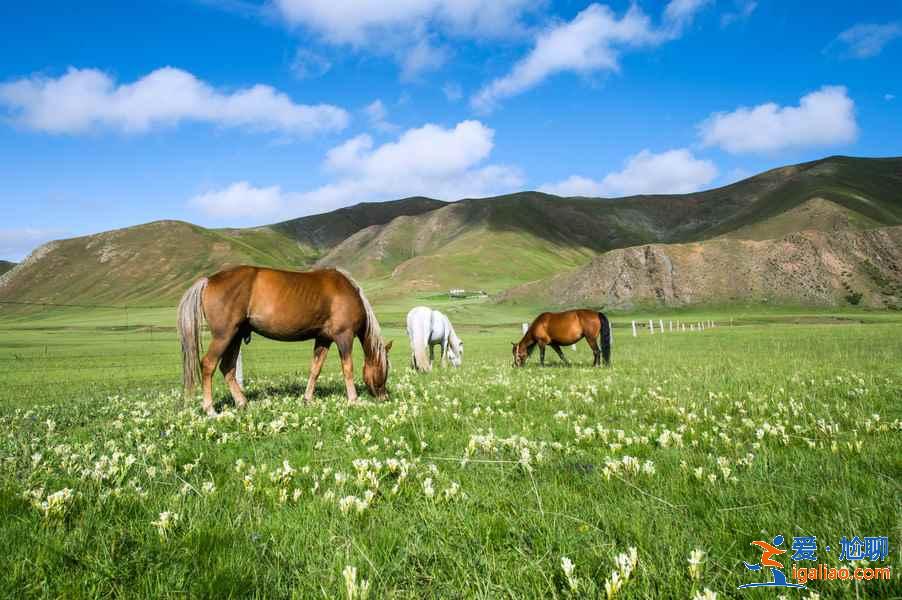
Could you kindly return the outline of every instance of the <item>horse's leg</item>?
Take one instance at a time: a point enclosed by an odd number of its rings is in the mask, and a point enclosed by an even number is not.
[[[593,353],[593,366],[600,366],[601,362],[601,353],[597,343],[597,340],[593,337],[585,334],[585,338]]]
[[[434,347],[430,341],[426,344],[429,346],[429,350],[430,366],[434,363]]]
[[[202,360],[203,398],[203,409],[208,416],[215,416],[216,413],[213,407],[212,394],[212,381],[213,375],[222,355],[225,353],[232,339],[231,337],[214,337],[209,346],[207,352]]]
[[[540,342],[539,341],[540,359],[540,364],[541,366],[545,366],[545,344]]]
[[[441,347],[441,363],[443,368],[447,367],[448,342],[447,337],[443,339]]]
[[[343,334],[335,339],[339,352],[341,360],[343,375],[345,380],[349,405],[357,402],[358,397],[354,382],[354,375],[352,358],[353,338],[352,334]]]
[[[247,401],[242,390],[237,380],[236,373],[237,362],[240,352],[242,337],[237,334],[233,339],[222,356],[219,367],[229,388],[232,397],[238,409],[245,408]]]
[[[307,403],[312,400],[316,383],[322,367],[325,361],[331,342],[330,340],[318,338],[315,340],[314,353],[307,385],[304,396],[304,402]]]
[[[556,343],[552,343],[551,346],[556,353],[564,364],[568,366],[570,365],[570,361],[566,358],[561,349],[560,345]]]

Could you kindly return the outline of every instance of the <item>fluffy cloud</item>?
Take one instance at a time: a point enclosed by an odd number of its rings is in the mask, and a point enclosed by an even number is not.
[[[286,198],[279,186],[275,186],[263,188],[255,188],[246,181],[234,183],[223,189],[210,191],[196,196],[189,201],[190,205],[213,217],[220,218],[253,218],[263,215],[268,216],[278,214],[283,208],[286,202]]]
[[[673,194],[694,192],[711,183],[717,177],[718,171],[712,161],[697,159],[688,149],[676,149],[654,154],[648,150],[644,150],[629,158],[621,171],[608,174],[600,181],[578,176],[573,176],[561,182],[542,186],[541,191],[562,196],[624,196],[640,194]]]
[[[542,3],[541,0],[402,0],[387,2],[361,2],[354,0],[274,0],[274,7],[283,20],[293,26],[303,27],[317,34],[325,41],[329,43],[369,49],[394,56],[402,66],[404,77],[412,77],[421,72],[439,67],[447,59],[447,52],[433,41],[441,35],[472,38],[505,37],[522,30],[520,19],[523,13]]]
[[[885,24],[858,24],[840,33],[835,41],[846,46],[851,57],[863,59],[878,55],[888,43],[902,36],[902,24],[894,22]]]
[[[519,16],[527,9],[538,4],[535,0],[405,0],[386,2],[360,2],[356,0],[275,0],[274,4],[279,14],[291,24],[307,27],[332,42],[362,45],[372,43],[378,37],[404,30],[411,34],[440,29],[456,34],[487,36],[505,35],[511,27],[517,27]]]
[[[186,71],[166,66],[152,72],[133,83],[118,84],[108,75],[96,69],[69,69],[66,74],[57,79],[35,76],[0,85],[0,104],[5,105],[20,124],[33,129],[53,133],[78,133],[101,127],[130,132],[144,132],[155,126],[174,125],[183,121],[205,122],[227,127],[236,127],[299,134],[341,130],[348,124],[349,116],[343,109],[330,105],[304,105],[295,103],[286,95],[266,85],[258,85],[228,93],[221,92]]]
[[[731,153],[769,153],[791,148],[815,146],[825,146],[853,142],[857,137],[858,129],[854,112],[854,102],[847,94],[846,88],[841,86],[824,86],[819,90],[803,96],[798,106],[780,106],[772,102],[759,105],[751,108],[741,107],[731,112],[715,113],[698,126],[704,146],[717,146]]]
[[[516,168],[500,165],[483,165],[493,149],[494,131],[478,121],[462,121],[451,129],[431,124],[405,131],[397,140],[377,146],[368,134],[357,136],[330,150],[325,157],[325,168],[336,177],[333,182],[305,192],[284,192],[278,187],[254,188],[243,181],[221,190],[208,192],[191,200],[192,205],[215,217],[287,217],[324,211],[359,202],[422,195],[451,200],[504,193],[519,189],[523,184],[523,177]]]
[[[625,49],[658,45],[679,35],[682,29],[709,0],[673,0],[665,6],[662,28],[657,28],[635,3],[619,19],[607,5],[592,4],[578,14],[572,21],[551,27],[540,34],[529,54],[517,63],[509,73],[488,83],[471,100],[472,107],[480,111],[489,111],[502,99],[519,94],[537,85],[553,74],[567,71],[586,74],[598,70],[619,71],[619,55]]]

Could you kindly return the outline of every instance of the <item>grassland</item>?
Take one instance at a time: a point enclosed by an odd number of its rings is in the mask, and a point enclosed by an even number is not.
[[[759,559],[749,542],[774,536],[817,535],[822,562],[837,564],[837,555],[822,550],[845,536],[890,536],[890,566],[897,566],[902,525],[902,413],[900,409],[902,321],[890,313],[799,314],[791,309],[750,312],[717,310],[615,316],[614,369],[592,369],[587,348],[565,351],[578,366],[511,369],[508,345],[535,307],[500,307],[475,300],[460,302],[420,297],[451,312],[466,345],[464,368],[419,375],[409,371],[401,324],[405,303],[380,305],[387,336],[397,340],[388,403],[347,407],[335,357],[329,359],[314,404],[299,403],[310,355],[309,344],[280,344],[256,338],[246,349],[250,409],[235,413],[220,381],[216,394],[224,417],[211,421],[180,397],[177,348],[169,310],[123,311],[61,309],[0,319],[0,362],[4,374],[0,402],[0,533],[5,545],[0,562],[0,593],[13,597],[347,597],[344,569],[355,566],[358,586],[368,581],[370,597],[603,597],[618,555],[636,547],[638,563],[616,598],[690,597],[708,587],[723,597],[759,597],[735,588],[756,578],[739,562]],[[900,596],[896,577],[890,582],[814,582],[810,588],[825,598]],[[721,326],[699,333],[630,336],[627,322],[651,317],[695,322],[715,318]],[[698,578],[690,576],[687,559],[695,548],[706,552]],[[572,560],[575,590],[562,570],[562,557]]]

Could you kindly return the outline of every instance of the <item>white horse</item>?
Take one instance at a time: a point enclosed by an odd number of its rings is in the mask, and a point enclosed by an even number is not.
[[[444,367],[448,359],[454,367],[460,367],[463,356],[463,343],[457,335],[448,318],[442,312],[421,306],[412,309],[407,316],[407,332],[409,337],[412,353],[412,364],[417,370],[430,372],[434,358],[434,346],[439,345],[441,349],[441,362]],[[425,353],[428,346],[429,354],[428,360]]]

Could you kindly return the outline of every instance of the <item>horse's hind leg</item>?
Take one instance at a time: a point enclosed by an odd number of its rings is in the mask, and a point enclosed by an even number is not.
[[[242,335],[237,335],[233,339],[222,356],[219,367],[224,377],[236,406],[239,410],[248,404],[240,385],[237,380],[237,364],[240,353],[242,339]]]
[[[331,342],[330,340],[317,338],[315,342],[314,353],[307,385],[304,396],[304,402],[307,403],[312,400],[316,383],[322,367],[325,361]]]
[[[592,336],[586,335],[585,338],[593,353],[593,366],[600,366],[601,362],[601,353],[596,339]]]
[[[220,359],[227,350],[232,340],[226,337],[214,337],[210,344],[201,364],[202,368],[203,392],[203,409],[208,416],[215,416],[216,412],[213,406],[212,395],[212,378]]]
[[[561,349],[560,344],[554,343],[550,345],[556,353],[564,364],[568,366],[570,365],[570,361],[566,358]]]

